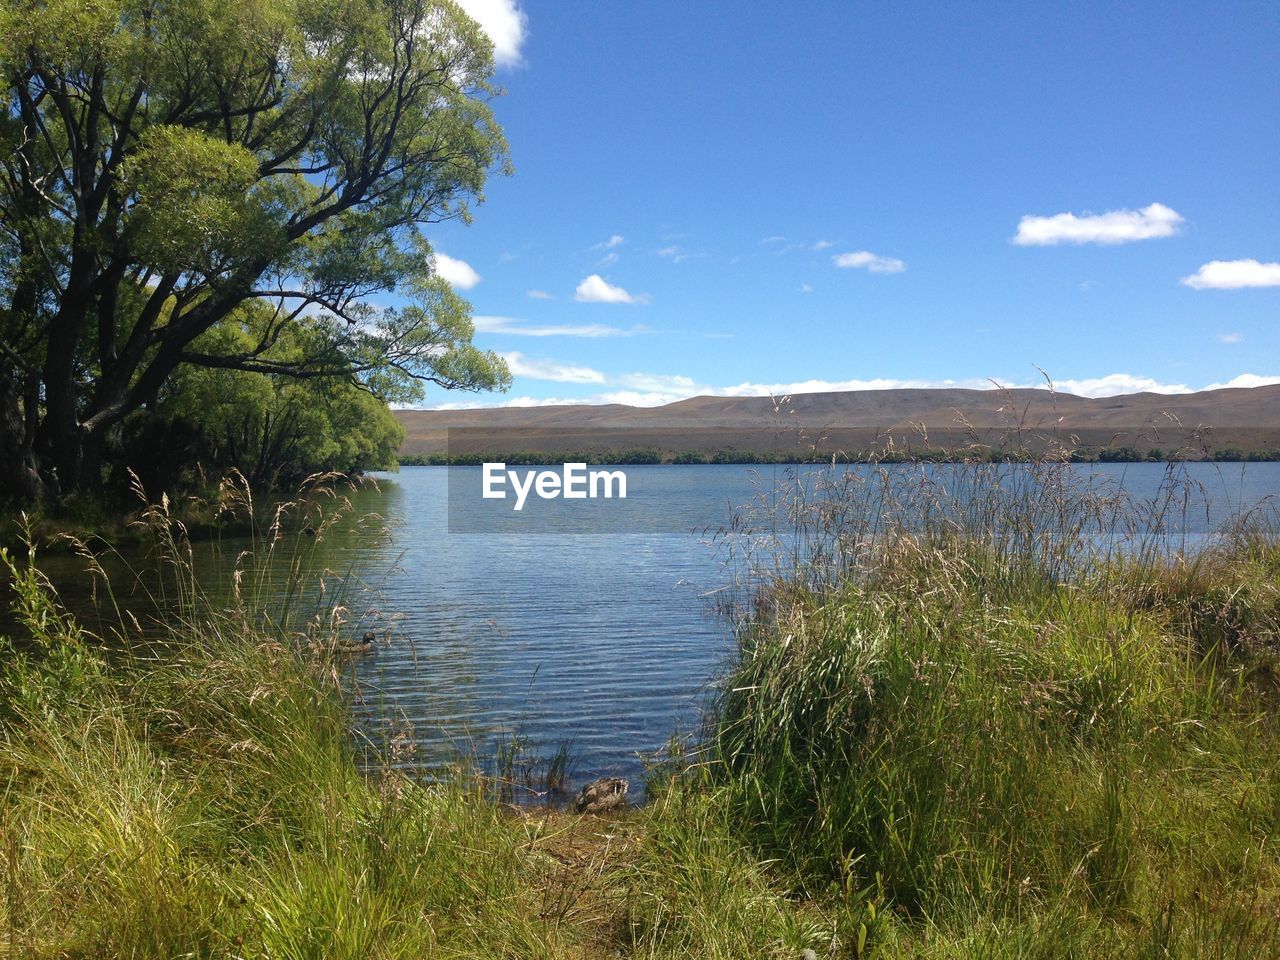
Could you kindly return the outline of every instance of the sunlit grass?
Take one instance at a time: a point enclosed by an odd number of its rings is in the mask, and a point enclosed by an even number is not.
[[[1116,550],[1119,526],[1133,522],[1128,504],[1104,537],[1088,538],[1112,509],[1043,464],[1051,481],[1021,488],[990,470],[986,485],[949,504],[929,482],[867,512],[864,502],[832,503],[799,518],[783,564],[765,568],[739,632],[741,656],[724,687],[706,751],[706,766],[742,842],[780,864],[798,892],[819,899],[831,885],[864,890],[880,908],[866,947],[887,956],[1267,956],[1280,954],[1280,861],[1272,847],[1280,819],[1276,670],[1280,657],[1280,591],[1275,540],[1247,523],[1192,555],[1130,539]],[[863,552],[850,564],[848,544]]]
[[[529,853],[528,832],[507,820],[467,778],[425,786],[387,769],[370,774],[356,763],[344,706],[321,659],[313,660],[230,619],[212,622],[157,665],[109,668],[65,625],[32,569],[14,564],[14,577],[46,655],[10,664],[4,675],[7,712],[0,736],[8,897],[0,898],[0,927],[14,955],[108,957],[242,956],[300,957],[507,956],[557,955],[562,938],[555,925],[539,919],[541,865]]]
[[[217,605],[204,598],[181,530],[160,506],[147,514],[170,579],[151,585],[172,615],[162,645],[104,656],[100,642],[58,606],[51,587],[29,562],[6,556],[25,644],[5,646],[0,686],[0,954],[29,957],[709,957],[1005,957],[1244,958],[1280,956],[1280,729],[1280,544],[1261,515],[1194,555],[1154,549],[1079,550],[1086,523],[1111,509],[1057,479],[1056,503],[1032,485],[1002,500],[985,485],[997,472],[970,475],[964,519],[931,488],[932,526],[896,524],[886,503],[792,511],[785,558],[755,566],[752,598],[737,626],[740,649],[700,745],[656,770],[645,808],[605,819],[497,804],[524,774],[515,745],[496,762],[497,787],[467,764],[429,779],[354,736],[344,689],[344,638],[363,626],[333,575],[322,593],[307,592],[307,552],[333,519],[270,523],[238,565],[237,589]],[[563,782],[572,759],[564,752],[547,762],[547,777]],[[269,579],[260,560],[282,557],[287,576]]]

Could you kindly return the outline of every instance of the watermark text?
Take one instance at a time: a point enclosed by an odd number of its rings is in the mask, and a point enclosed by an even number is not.
[[[487,499],[507,499],[507,485],[515,494],[514,510],[521,512],[531,491],[542,499],[579,499],[614,498],[625,499],[627,495],[627,477],[623,470],[588,470],[586,462],[564,463],[560,469],[528,469],[522,476],[518,470],[508,470],[506,464],[501,462],[485,462],[482,469],[482,498]]]

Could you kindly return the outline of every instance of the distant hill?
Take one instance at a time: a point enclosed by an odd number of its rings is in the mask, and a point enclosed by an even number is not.
[[[672,455],[691,450],[707,455],[726,450],[765,452],[816,450],[862,455],[868,451],[952,451],[972,447],[1000,450],[1054,446],[1093,451],[1122,447],[1169,452],[1184,449],[1194,456],[1225,450],[1255,453],[1280,450],[1280,384],[1253,388],[1232,388],[1177,395],[1142,393],[1095,399],[1044,390],[898,389],[800,394],[781,399],[700,396],[658,407],[579,405],[439,411],[403,410],[395,412],[407,431],[401,455],[538,452],[592,452],[653,449]]]

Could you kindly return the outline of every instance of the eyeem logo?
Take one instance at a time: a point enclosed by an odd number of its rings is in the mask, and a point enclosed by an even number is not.
[[[565,499],[627,498],[627,478],[622,470],[588,470],[586,463],[564,463],[561,470],[529,470],[522,478],[517,471],[507,470],[505,463],[485,462],[483,468],[482,495],[484,499],[504,499],[508,496],[505,487],[508,483],[515,494],[514,511],[521,511],[531,490],[541,499],[555,499],[561,496]]]

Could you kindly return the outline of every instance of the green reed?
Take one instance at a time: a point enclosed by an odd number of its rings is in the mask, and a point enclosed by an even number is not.
[[[738,655],[710,721],[700,771],[733,811],[734,830],[758,855],[776,861],[795,888],[817,897],[830,887],[862,890],[881,908],[866,940],[882,956],[1275,956],[1280,867],[1271,842],[1280,823],[1280,759],[1276,715],[1280,654],[1280,542],[1265,508],[1195,550],[1183,537],[1198,491],[1182,469],[1171,464],[1155,496],[1136,501],[1116,485],[1093,483],[1061,458],[1021,463],[839,471],[793,481],[725,535],[746,570],[747,601],[737,608]]]

